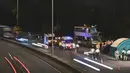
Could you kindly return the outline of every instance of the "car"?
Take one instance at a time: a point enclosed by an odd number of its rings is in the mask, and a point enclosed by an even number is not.
[[[8,38],[13,39],[14,37],[15,36],[11,33],[4,33],[3,36],[4,38]]]
[[[28,42],[28,39],[24,38],[16,38],[16,41],[23,42]]]
[[[48,45],[41,43],[32,43],[32,45],[38,47],[48,49]]]

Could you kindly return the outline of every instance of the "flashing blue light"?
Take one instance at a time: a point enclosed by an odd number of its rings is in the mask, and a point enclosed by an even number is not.
[[[44,36],[44,44],[48,44],[49,43],[47,38],[45,34]]]
[[[67,40],[72,40],[73,38],[69,36],[65,36],[64,39]]]

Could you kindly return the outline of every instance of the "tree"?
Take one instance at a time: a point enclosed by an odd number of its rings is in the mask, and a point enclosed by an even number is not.
[[[20,34],[20,33],[22,29],[17,25],[15,25],[13,29],[13,33],[17,34],[16,35]]]

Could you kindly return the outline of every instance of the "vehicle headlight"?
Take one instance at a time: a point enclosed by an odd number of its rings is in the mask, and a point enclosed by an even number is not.
[[[57,42],[57,40],[54,41]]]
[[[48,42],[51,42],[49,39]]]

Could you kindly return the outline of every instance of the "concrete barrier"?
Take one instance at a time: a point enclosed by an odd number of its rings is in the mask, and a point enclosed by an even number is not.
[[[21,43],[14,40],[7,39],[5,38],[1,38],[0,36],[0,40],[1,39],[5,41],[13,43],[19,45],[23,47],[29,48],[29,50],[36,51],[34,52],[40,55],[45,56],[51,60],[52,60],[57,63],[64,66],[65,67],[73,71],[70,73],[82,73],[82,69],[81,71],[80,69],[73,66],[74,65],[67,64],[67,63],[63,61],[59,58],[56,56],[51,56],[51,54],[44,53],[38,50],[34,49],[33,48],[26,45],[21,44]]]

